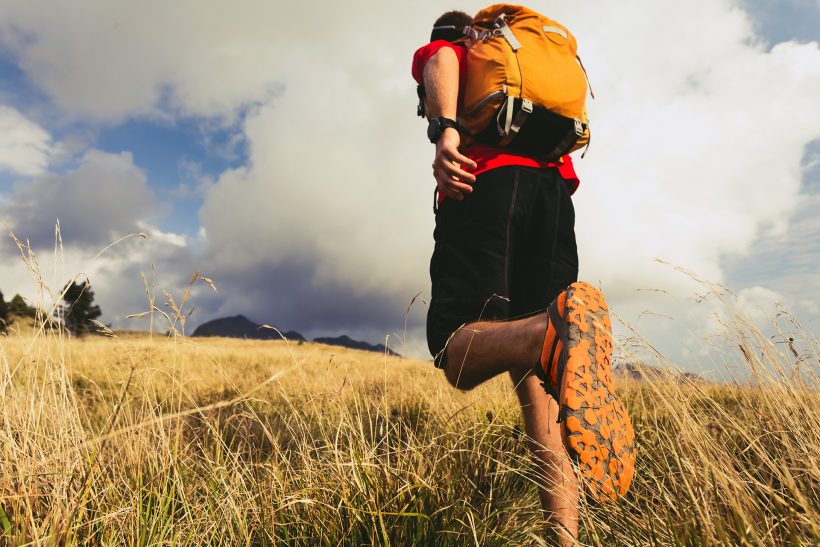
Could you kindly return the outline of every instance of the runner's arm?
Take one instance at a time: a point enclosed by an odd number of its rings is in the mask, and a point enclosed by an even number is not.
[[[454,51],[450,48],[440,48],[427,62],[423,72],[426,95],[428,118],[443,117],[457,119],[459,76],[459,61]],[[463,199],[463,195],[472,191],[472,184],[475,180],[475,176],[461,169],[461,165],[473,168],[477,167],[474,162],[459,152],[460,136],[457,130],[453,128],[445,129],[436,145],[436,152],[433,164],[433,172],[440,192],[447,197],[459,200]]]

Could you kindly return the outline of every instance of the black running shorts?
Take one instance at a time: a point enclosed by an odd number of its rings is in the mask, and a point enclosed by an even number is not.
[[[574,210],[567,183],[554,168],[542,169],[508,165],[479,174],[471,192],[462,202],[446,198],[436,212],[435,246],[430,265],[432,292],[427,321],[428,345],[437,367],[444,367],[445,346],[451,335],[462,325],[481,320],[509,320],[542,312],[562,289],[577,280],[578,262],[574,226]]]

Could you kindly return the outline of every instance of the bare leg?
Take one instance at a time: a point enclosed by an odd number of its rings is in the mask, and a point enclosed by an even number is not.
[[[510,372],[522,410],[526,431],[531,441],[531,449],[538,463],[541,482],[539,496],[547,523],[562,544],[572,545],[578,531],[578,485],[561,438],[560,427],[555,423],[558,413],[558,405],[544,390],[537,377],[532,374],[532,368],[540,359],[546,327],[546,313],[524,319],[505,322],[478,322],[467,325],[454,334],[447,347],[446,377],[453,386],[468,390],[501,373]]]
[[[546,327],[546,313],[516,321],[497,322],[476,322],[463,327],[453,335],[446,348],[447,356],[444,372],[450,384],[464,390],[468,390],[501,373],[519,369],[525,372],[530,371],[540,358]]]
[[[561,545],[572,545],[578,533],[578,487],[576,478],[561,438],[560,427],[556,422],[558,406],[554,399],[545,392],[536,376],[516,371],[510,372],[523,413],[526,432],[530,439],[530,448],[536,457],[541,483],[539,489],[539,496],[543,512],[549,528]]]

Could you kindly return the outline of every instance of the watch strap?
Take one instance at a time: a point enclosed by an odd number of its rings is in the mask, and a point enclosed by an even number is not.
[[[443,117],[438,118],[442,131],[447,128],[453,128],[458,129],[458,125],[457,121],[449,118]]]
[[[437,143],[446,128],[451,128],[458,129],[459,127],[457,121],[444,117],[438,117],[431,120],[428,129],[428,137],[431,143]]]

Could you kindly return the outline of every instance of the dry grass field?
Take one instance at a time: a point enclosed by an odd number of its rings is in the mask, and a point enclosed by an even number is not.
[[[32,545],[536,545],[544,543],[531,465],[513,390],[505,377],[467,393],[455,392],[429,363],[314,344],[116,334],[74,340],[49,329],[17,329],[0,339],[0,543]],[[729,363],[743,363],[756,384],[741,387],[661,378],[619,384],[635,425],[639,458],[635,481],[628,497],[616,506],[582,506],[582,545],[736,545],[817,544],[820,540],[820,407],[817,340],[796,329],[789,344],[779,344],[740,320],[727,327],[726,338],[735,351],[723,357]]]

